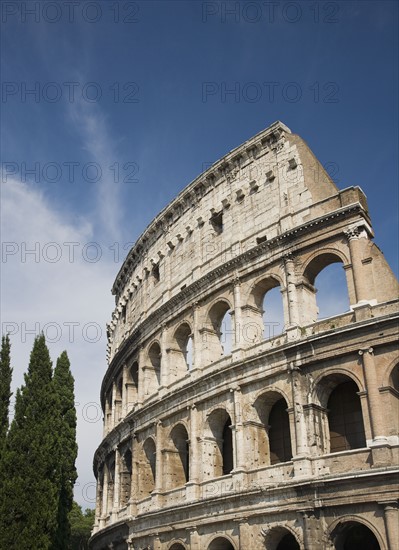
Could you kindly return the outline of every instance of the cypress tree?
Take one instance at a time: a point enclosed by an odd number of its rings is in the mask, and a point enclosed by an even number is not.
[[[59,490],[57,529],[52,546],[52,550],[67,550],[71,548],[71,530],[69,516],[73,503],[73,489],[77,475],[75,464],[77,454],[76,433],[76,413],[74,401],[74,379],[70,370],[70,363],[65,350],[58,359],[54,372],[53,383],[58,409],[57,419],[58,423],[57,454],[58,462],[57,466]]]
[[[0,356],[0,459],[2,454],[2,450],[4,446],[9,424],[8,416],[9,410],[10,398],[12,394],[10,390],[12,375],[12,369],[10,365],[10,340],[8,335],[2,337],[2,342]]]
[[[2,483],[2,493],[0,497],[0,548],[6,550],[27,550],[48,549],[54,539],[57,526],[58,492],[57,479],[57,441],[56,424],[57,410],[55,394],[52,379],[52,365],[44,336],[40,335],[35,340],[24,385],[16,393],[15,415],[10,427],[3,453],[2,468],[5,473]]]

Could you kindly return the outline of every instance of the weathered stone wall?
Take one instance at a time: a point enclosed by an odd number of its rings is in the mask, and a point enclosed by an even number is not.
[[[394,550],[397,538],[398,493],[393,473],[399,457],[398,418],[399,374],[397,342],[398,284],[374,242],[365,196],[359,188],[337,189],[302,139],[278,122],[224,157],[193,182],[150,224],[129,254],[115,281],[116,308],[109,326],[109,364],[100,393],[104,409],[104,438],[94,457],[94,469],[98,481],[96,519],[91,545],[93,550],[106,548],[121,539],[128,548],[221,550],[226,549],[339,549],[358,536],[371,548]],[[350,309],[327,319],[318,319],[317,275],[332,263],[340,263],[345,271]],[[263,310],[265,297],[273,288],[280,288],[284,322],[281,332]]]

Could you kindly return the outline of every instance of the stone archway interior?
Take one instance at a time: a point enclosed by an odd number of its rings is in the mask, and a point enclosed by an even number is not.
[[[219,538],[214,539],[209,546],[208,550],[234,550],[234,548],[230,541],[222,537],[217,537]]]
[[[357,522],[348,522],[342,526],[339,535],[336,540],[335,547],[336,550],[381,550],[376,537],[372,531],[366,526]]]
[[[300,546],[295,538],[291,533],[287,533],[281,540],[278,545],[277,544],[276,550],[300,550]]]

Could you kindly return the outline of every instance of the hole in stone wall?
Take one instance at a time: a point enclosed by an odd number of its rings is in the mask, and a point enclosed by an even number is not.
[[[223,212],[221,211],[219,212],[214,212],[210,218],[210,222],[215,232],[218,234],[222,233],[223,229]]]
[[[152,275],[154,279],[155,284],[156,283],[160,281],[160,275],[159,264],[154,264],[152,270]]]

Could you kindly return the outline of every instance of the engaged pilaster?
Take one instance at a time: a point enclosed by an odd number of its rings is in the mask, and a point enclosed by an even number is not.
[[[369,240],[369,234],[372,235],[371,229],[366,225],[366,221],[360,224],[356,224],[348,228],[345,232],[349,245],[354,283],[357,304],[358,306],[367,305],[375,305],[375,291],[373,281],[373,276],[371,266],[371,258],[365,258],[365,250]]]

